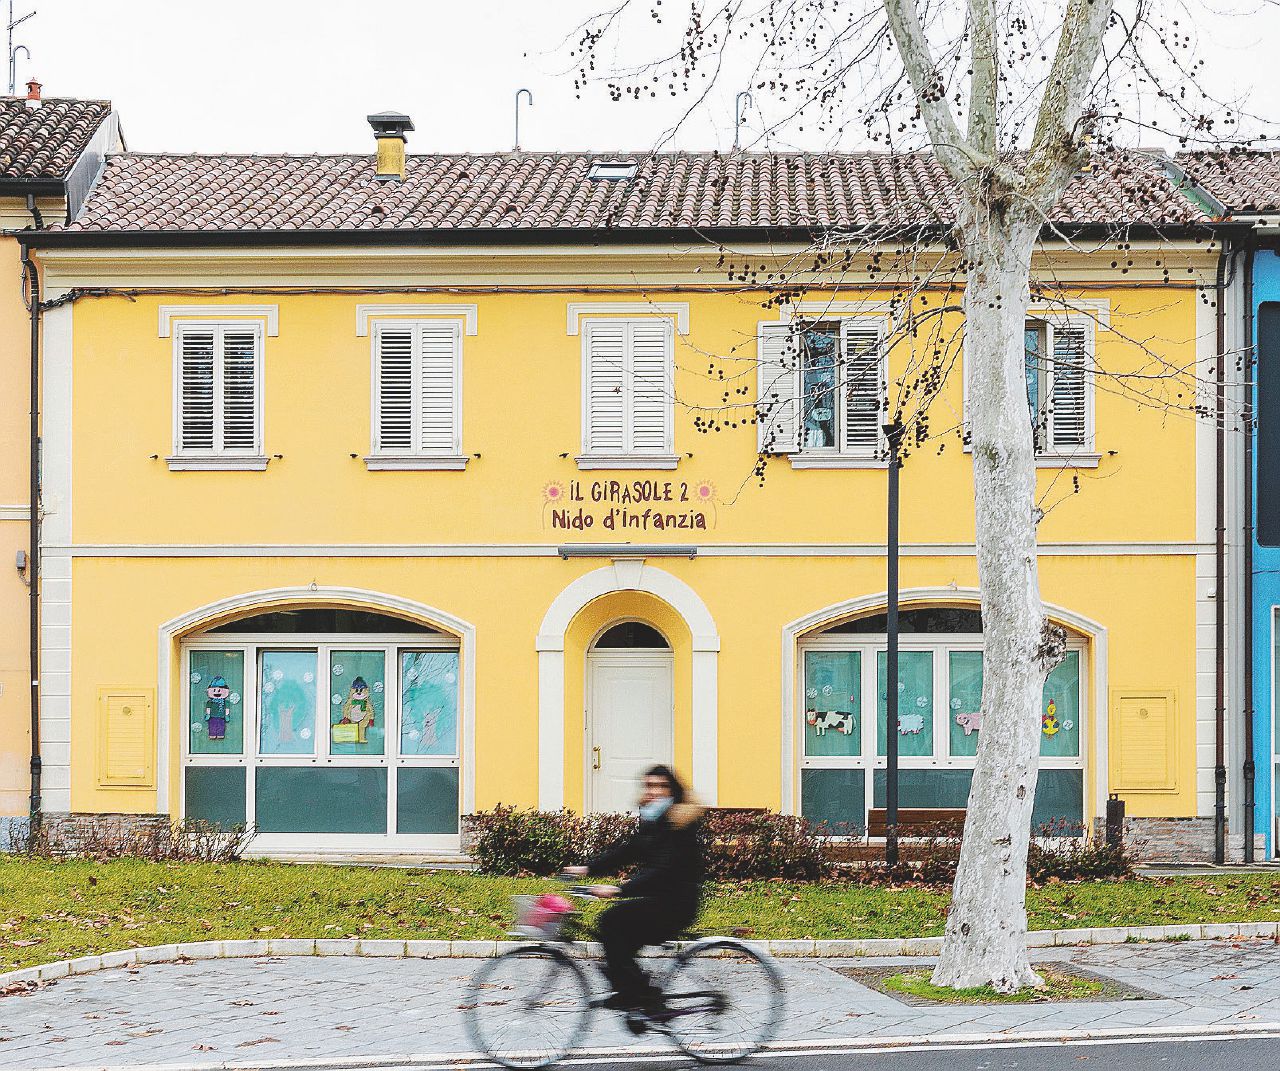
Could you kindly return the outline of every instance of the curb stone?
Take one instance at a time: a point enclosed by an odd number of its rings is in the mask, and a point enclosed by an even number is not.
[[[483,940],[279,939],[196,942],[138,948],[91,955],[0,973],[0,987],[30,981],[47,982],[113,968],[198,960],[274,957],[347,956],[391,958],[493,958],[527,942]],[[1280,939],[1280,922],[1253,923],[1084,928],[1028,932],[1028,948],[1196,940]],[[942,944],[942,937],[896,939],[778,939],[757,943],[776,958],[848,958],[938,955]],[[671,956],[688,947],[693,942],[679,942],[674,949],[658,948],[646,950],[651,957]],[[599,945],[578,942],[574,951],[580,955],[600,955]]]

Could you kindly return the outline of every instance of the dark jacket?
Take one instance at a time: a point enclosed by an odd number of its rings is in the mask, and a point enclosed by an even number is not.
[[[631,867],[636,868],[620,887],[622,897],[655,897],[666,901],[672,908],[696,911],[704,875],[704,864],[699,834],[703,808],[694,803],[686,802],[672,805],[663,816],[654,821],[641,821],[637,832],[620,844],[590,860],[587,865],[590,875],[612,875]]]

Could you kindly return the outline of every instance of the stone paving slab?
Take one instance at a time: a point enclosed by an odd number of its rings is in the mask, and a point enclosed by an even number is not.
[[[460,1007],[462,989],[481,961],[431,958],[265,957],[135,965],[64,977],[27,994],[0,998],[0,1070],[67,1066],[135,1066],[158,1063],[221,1064],[469,1052]],[[909,1007],[837,973],[819,959],[792,958],[779,962],[789,988],[783,1040],[883,1037],[1037,1030],[1113,1030],[1159,1026],[1250,1025],[1280,1021],[1280,947],[1271,941],[1107,945],[1034,949],[1036,960],[1064,960],[1160,996],[1154,1000],[1029,1005]],[[586,1043],[593,1047],[636,1045],[615,1015],[599,1013]],[[865,965],[922,966],[921,958],[867,958]]]

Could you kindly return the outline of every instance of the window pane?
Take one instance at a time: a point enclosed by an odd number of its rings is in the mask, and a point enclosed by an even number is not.
[[[966,808],[973,774],[972,769],[899,769],[899,808]],[[873,778],[873,807],[880,808],[886,806],[887,787],[887,770],[875,770]]]
[[[805,653],[805,709],[804,754],[811,756],[855,756],[860,754],[861,730],[861,657],[859,652],[811,651]]]
[[[227,830],[246,824],[246,766],[189,766],[185,772],[184,817],[189,820],[207,822]]]
[[[402,651],[401,656],[400,699],[400,722],[401,754],[408,755],[451,756],[458,754],[458,678],[459,656],[458,651]]]
[[[865,828],[864,771],[859,769],[803,769],[801,773],[801,808],[803,817],[812,823],[827,822],[830,827],[829,832],[836,835],[861,835]]]
[[[898,714],[899,754],[906,756],[928,756],[933,754],[933,653],[929,651],[899,651]],[[886,755],[886,704],[887,652],[879,651],[877,657],[878,733],[879,755]]]
[[[1032,817],[1032,835],[1079,835],[1083,817],[1083,793],[1084,771],[1079,769],[1040,770]]]
[[[949,732],[950,752],[952,756],[974,756],[977,750],[982,688],[982,653],[978,651],[952,651],[948,653],[949,667]]]
[[[317,653],[313,650],[266,650],[262,652],[258,700],[260,708],[260,752],[269,755],[314,755],[315,747]]]
[[[397,774],[397,832],[423,834],[457,834],[459,822],[459,770],[455,767],[402,767]]]
[[[194,650],[190,652],[189,673],[189,750],[192,755],[237,755],[243,752],[244,733],[243,714],[244,656],[242,651],[216,651]]]
[[[264,833],[362,833],[385,834],[387,830],[387,769],[379,767],[351,767],[343,766],[311,767],[262,766],[256,773],[256,829]]]
[[[1073,757],[1080,755],[1080,652],[1069,651],[1062,662],[1048,675],[1043,692],[1041,743],[1041,756]]]
[[[801,449],[834,447],[837,442],[836,410],[837,402],[837,376],[839,333],[832,325],[819,324],[806,328],[802,335],[802,418]]]
[[[331,755],[385,755],[385,653],[381,651],[333,651],[330,658],[330,729]]]

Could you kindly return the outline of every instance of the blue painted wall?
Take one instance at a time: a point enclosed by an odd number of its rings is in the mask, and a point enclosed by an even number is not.
[[[1275,858],[1274,828],[1276,773],[1273,738],[1273,608],[1280,607],[1280,547],[1263,547],[1258,544],[1255,535],[1253,550],[1253,644],[1252,659],[1253,675],[1255,790],[1255,831],[1265,834],[1267,857]],[[1258,250],[1254,264],[1254,316],[1262,302],[1280,302],[1280,254],[1270,250]],[[1257,474],[1257,455],[1255,449],[1253,470],[1255,514],[1253,521],[1256,533]],[[1280,413],[1262,414],[1254,407],[1258,419],[1280,419]],[[1271,481],[1280,480],[1280,473],[1270,473]]]

